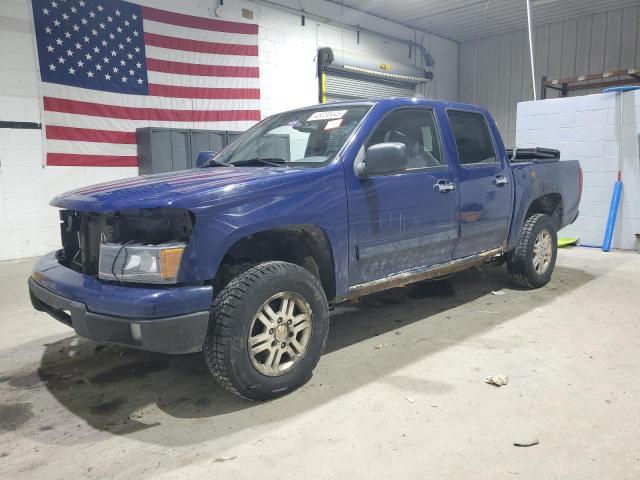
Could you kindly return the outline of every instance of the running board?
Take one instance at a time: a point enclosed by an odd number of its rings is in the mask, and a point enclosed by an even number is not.
[[[348,294],[349,298],[357,297],[374,293],[391,288],[403,287],[409,284],[465,270],[474,266],[482,264],[490,260],[495,256],[503,253],[503,248],[498,248],[459,259],[407,271],[387,276],[383,278],[349,287]]]

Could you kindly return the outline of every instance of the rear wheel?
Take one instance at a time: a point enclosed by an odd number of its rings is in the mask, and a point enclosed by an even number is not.
[[[206,362],[214,377],[227,389],[245,398],[260,400],[270,399],[298,388],[310,378],[324,348],[328,334],[329,320],[327,301],[318,279],[305,269],[297,265],[284,262],[267,262],[256,266],[237,276],[220,293],[214,302],[209,328],[203,349]]]
[[[556,261],[557,251],[557,235],[555,225],[549,216],[544,214],[534,214],[526,219],[517,244],[513,251],[508,256],[507,266],[513,281],[516,285],[527,288],[538,288],[544,286],[550,281]]]

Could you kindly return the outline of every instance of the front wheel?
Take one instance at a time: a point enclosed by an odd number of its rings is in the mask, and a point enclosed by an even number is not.
[[[550,281],[555,265],[557,253],[557,233],[554,223],[548,215],[542,214],[534,214],[526,219],[522,228],[518,242],[514,249],[508,256],[507,265],[513,281],[516,285],[526,288],[538,288],[544,286]]]
[[[220,292],[213,304],[212,314],[203,350],[206,362],[211,372],[224,388],[247,399],[266,400],[294,390],[303,384],[310,378],[324,348],[328,336],[329,318],[327,301],[319,280],[305,269],[297,265],[284,262],[266,262],[258,265],[237,276]]]

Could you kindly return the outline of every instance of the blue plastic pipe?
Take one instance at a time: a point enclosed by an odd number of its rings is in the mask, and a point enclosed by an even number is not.
[[[623,186],[623,182],[619,180],[615,182],[613,192],[608,218],[602,249],[605,253],[610,251],[613,234],[615,227],[616,219]]]

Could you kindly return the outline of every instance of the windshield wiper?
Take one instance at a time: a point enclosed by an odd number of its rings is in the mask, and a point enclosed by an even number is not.
[[[235,167],[235,165],[228,163],[222,162],[214,158],[209,159],[207,162],[203,167],[214,167],[218,166],[223,167]]]
[[[281,158],[254,158],[250,159],[233,162],[234,166],[246,165],[265,164],[278,167],[283,165],[286,161]]]

